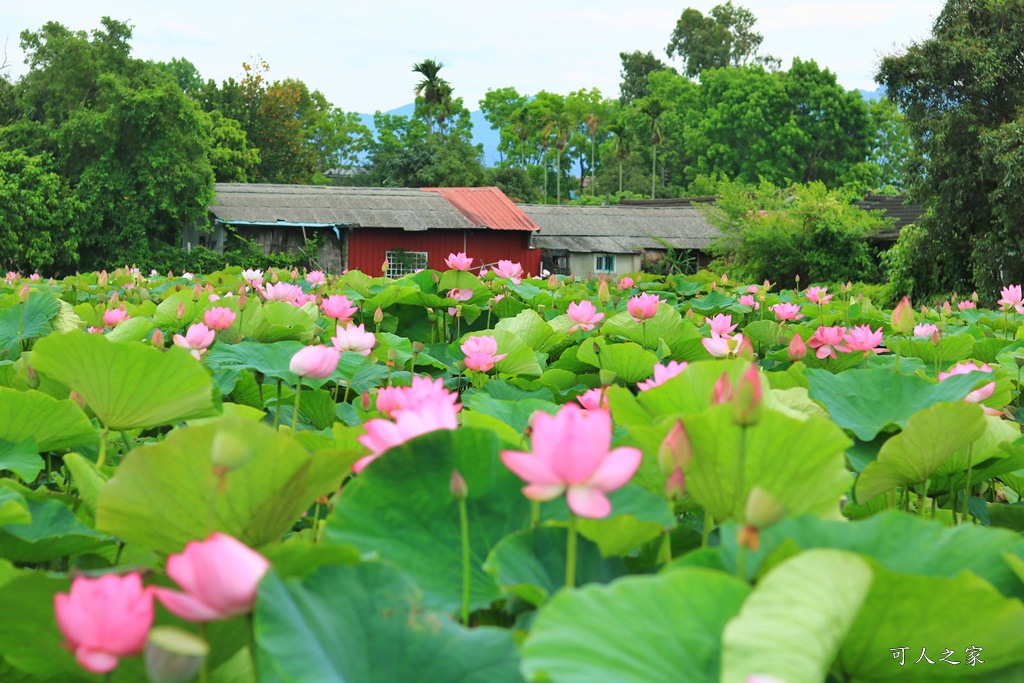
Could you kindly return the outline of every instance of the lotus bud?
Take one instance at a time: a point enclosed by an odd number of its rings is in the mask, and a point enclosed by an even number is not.
[[[368,390],[364,390],[361,396],[361,405],[364,411],[369,411],[372,405],[371,400],[370,394]]]
[[[617,376],[615,372],[611,370],[605,369],[600,369],[598,375],[602,386],[609,386],[615,382]]]
[[[575,274],[570,274],[568,279],[569,283],[574,283],[576,279]]]
[[[291,278],[293,281],[298,279],[299,275],[299,274],[298,270],[293,268],[292,272],[291,273]]]
[[[971,296],[971,300],[976,303],[979,301],[979,297],[977,291],[973,291]]]
[[[685,475],[682,469],[676,468],[668,477],[666,481],[665,488],[666,497],[670,500],[678,500],[685,496],[686,492],[686,482]]]
[[[843,294],[852,291],[853,286],[852,281],[848,281],[840,286],[840,290]]]
[[[709,291],[715,291],[717,288],[717,283],[715,282],[711,282],[709,286]]]
[[[922,305],[921,307],[921,311],[920,311],[922,316],[926,316],[928,314],[928,310],[927,306]]]
[[[536,308],[538,314],[542,316],[546,310],[546,306],[543,304],[538,304]]]
[[[209,646],[205,640],[180,628],[172,626],[156,626],[151,629],[148,635],[144,657],[148,680],[152,683],[183,683],[192,679],[196,674],[209,652]]]
[[[756,526],[759,530],[769,528],[783,519],[785,515],[785,511],[782,505],[769,493],[759,486],[754,486],[749,493],[745,510],[746,523]]]
[[[692,461],[692,448],[687,431],[682,420],[677,420],[659,446],[658,458],[659,468],[668,475],[678,468],[688,469]]]
[[[37,371],[30,365],[26,365],[26,384],[30,389],[34,389],[38,387],[40,382]]]
[[[108,274],[106,270],[102,270],[99,275],[97,281],[99,286],[104,287],[107,285],[108,279]]]
[[[548,279],[548,288],[551,290],[556,290],[560,284],[556,276],[553,273]]]
[[[18,295],[18,301],[23,304],[26,304],[28,301],[30,292],[28,284],[24,284],[19,290]]]
[[[599,356],[601,352],[601,348],[600,344],[596,341],[595,341],[593,342],[592,343],[592,347],[594,354]]]
[[[726,273],[723,273],[721,277],[721,283],[723,284],[727,284],[729,280],[728,281],[728,277]]]
[[[807,353],[807,349],[806,344],[801,335],[795,333],[788,346],[788,357],[790,361],[794,362],[805,357]]]
[[[220,431],[214,437],[211,447],[211,457],[215,470],[222,474],[238,469],[247,463],[253,456],[252,448],[235,435],[225,431]]]
[[[912,307],[908,298],[905,295],[893,311],[891,317],[891,327],[895,333],[905,335],[911,335],[915,326],[914,313]]]
[[[390,267],[390,263],[388,259],[386,258],[385,258],[381,266],[381,268],[382,276],[386,274]]]
[[[110,294],[109,298],[109,302],[111,306],[116,307],[119,300],[118,292],[115,291]]]
[[[193,298],[199,299],[203,292],[202,285],[198,283],[193,287]]]
[[[602,279],[600,282],[598,289],[598,300],[603,304],[607,304],[611,299],[609,288],[606,280]]]
[[[744,336],[743,337],[736,352],[736,356],[743,359],[751,361],[754,359],[754,351],[752,343],[748,337]]]
[[[684,317],[685,317],[686,320],[691,322],[695,320],[696,315],[693,309],[691,308],[692,309],[688,309]]]
[[[432,279],[434,283],[435,283],[439,282],[440,278],[440,274],[438,272],[434,271],[431,275],[432,275]]]
[[[797,287],[799,287],[800,279],[799,273],[794,276]]]
[[[942,306],[942,316],[947,317],[952,314],[952,308],[950,303],[947,299]]]
[[[173,279],[174,278],[173,271],[169,270],[167,274],[167,278],[169,279]]]
[[[770,290],[773,286],[773,284],[766,278],[763,283],[763,286],[765,290],[766,291]]]
[[[731,380],[728,375],[724,373],[715,384],[711,401],[713,405],[719,405],[727,403],[731,400],[733,387]]]
[[[940,334],[937,329],[930,337],[930,341],[933,346],[938,346],[940,342]]]
[[[155,328],[151,337],[151,344],[154,348],[163,349],[165,345],[165,340],[164,336],[162,332],[159,328]]]
[[[732,403],[734,424],[742,426],[750,426],[755,424],[760,420],[762,405],[762,390],[757,365],[752,363],[747,371],[743,374],[737,384]]]
[[[277,271],[276,270],[271,273],[271,282],[275,284],[279,282],[279,275]]]
[[[179,321],[184,318],[186,308],[184,302],[180,302],[176,309],[176,317]]]
[[[375,311],[373,317],[374,322],[379,325],[384,319],[384,314],[382,308],[378,306]]]
[[[468,485],[464,478],[458,470],[453,470],[450,480],[450,491],[453,497],[459,500],[465,499],[468,495]]]

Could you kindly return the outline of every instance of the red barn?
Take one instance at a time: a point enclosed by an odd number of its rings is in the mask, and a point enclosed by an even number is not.
[[[214,233],[185,230],[182,247],[201,245],[222,251],[229,231],[256,242],[266,251],[312,252],[309,240],[318,235],[318,250],[309,254],[312,266],[334,273],[354,268],[375,276],[386,258],[389,263],[388,276],[396,277],[420,268],[445,269],[444,259],[452,252],[465,252],[475,259],[474,266],[492,265],[502,258],[521,263],[526,273],[540,273],[540,250],[533,247],[531,238],[538,226],[497,188],[430,188],[420,189],[217,183],[217,200],[210,208]]]

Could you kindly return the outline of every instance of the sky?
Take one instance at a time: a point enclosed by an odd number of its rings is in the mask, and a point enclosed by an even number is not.
[[[429,57],[445,64],[441,73],[472,111],[487,90],[510,86],[527,95],[542,90],[563,93],[597,86],[606,97],[618,97],[622,51],[650,51],[679,69],[680,59],[668,60],[664,51],[679,16],[687,6],[706,12],[724,0],[669,2],[665,0],[591,0],[575,3],[546,0],[450,0],[439,2],[396,0],[299,2],[192,0],[1,0],[0,5],[0,44],[6,43],[7,73],[16,78],[26,71],[18,41],[21,30],[36,30],[50,20],[74,30],[93,31],[105,14],[134,26],[133,56],[159,61],[185,56],[208,79],[241,78],[243,63],[260,57],[270,65],[270,79],[298,78],[343,110],[365,113],[390,110],[412,102],[417,76],[411,72],[412,64]],[[761,52],[782,58],[784,69],[795,55],[832,70],[846,89],[876,90],[873,76],[882,57],[928,37],[933,22],[945,3],[941,0],[734,0],[734,4],[750,8],[759,20],[754,29],[764,35]]]

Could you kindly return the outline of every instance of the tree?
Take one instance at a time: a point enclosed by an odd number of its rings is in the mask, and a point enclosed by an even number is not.
[[[879,184],[883,187],[891,187],[897,190],[905,190],[909,185],[908,162],[912,152],[912,140],[905,116],[890,99],[885,97],[867,102],[869,113],[875,133],[874,142],[870,155],[870,161],[878,168]]]
[[[500,131],[500,142],[498,147],[499,157],[499,163],[504,163],[505,155],[511,155],[517,146],[518,138],[515,117],[521,113],[528,98],[518,93],[514,87],[505,87],[494,90],[489,89],[483,99],[479,100],[480,109],[492,129]],[[522,165],[526,164],[521,157]]]
[[[1024,61],[1020,57],[1020,37],[1024,32],[1024,3],[995,0],[949,0],[936,20],[931,37],[883,60],[876,79],[886,86],[888,95],[904,112],[914,143],[909,167],[913,182],[912,191],[929,209],[920,225],[926,236],[918,242],[926,247],[911,256],[936,265],[928,279],[914,282],[914,292],[929,293],[978,290],[990,298],[1002,283],[1024,281],[1024,190],[1021,186],[1019,164],[1024,157],[1020,132],[1024,122]],[[907,266],[916,273],[926,270]]]
[[[438,75],[444,64],[430,59],[426,59],[421,62],[413,64],[412,71],[424,77],[415,87],[414,92],[417,98],[422,98],[433,133],[432,127],[439,110],[443,110],[452,93],[451,85]],[[439,131],[443,134],[441,122],[439,122]]]
[[[743,66],[758,60],[757,53],[763,39],[762,35],[753,31],[756,18],[750,10],[741,6],[734,6],[730,0],[724,4],[716,5],[706,17],[698,9],[688,8],[684,10],[673,32],[666,50],[668,57],[679,56],[684,62],[683,74],[696,79],[705,69]],[[765,57],[761,61],[772,63],[775,58]]]
[[[649,118],[650,124],[650,139],[652,147],[652,165],[651,198],[654,199],[656,194],[656,171],[657,149],[658,145],[663,141],[663,135],[660,123],[660,119],[665,112],[666,107],[659,99],[651,97],[645,100],[640,105],[640,110]]]
[[[620,59],[622,64],[619,102],[624,106],[649,95],[648,76],[652,73],[669,70],[674,71],[651,52],[644,53],[638,50],[631,53],[620,52]]]
[[[564,108],[559,111],[553,112],[545,128],[546,135],[553,136],[553,140],[556,151],[556,203],[561,204],[561,196],[560,192],[562,175],[561,168],[561,158],[576,122],[571,112]]]

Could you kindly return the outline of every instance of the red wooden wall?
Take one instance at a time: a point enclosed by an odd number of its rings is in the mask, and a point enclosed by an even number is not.
[[[355,228],[348,233],[348,269],[357,269],[374,277],[378,276],[387,251],[398,248],[407,251],[428,252],[428,268],[443,271],[447,269],[444,260],[450,253],[466,252],[473,259],[473,272],[480,266],[494,264],[501,258],[520,263],[527,275],[539,275],[541,256],[540,248],[529,249],[530,232],[506,230],[444,230],[406,231],[399,229]]]

